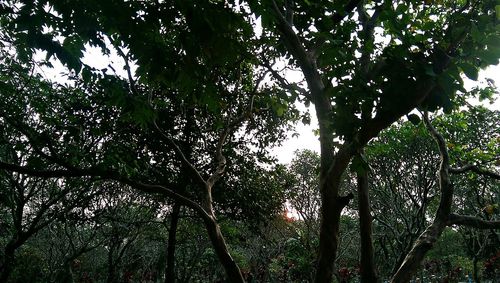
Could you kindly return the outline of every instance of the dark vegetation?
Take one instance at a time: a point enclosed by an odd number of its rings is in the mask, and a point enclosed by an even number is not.
[[[466,91],[463,79],[478,80],[480,70],[500,62],[500,4],[495,0],[423,1],[199,0],[134,1],[112,0],[0,0],[0,282],[352,282],[408,282],[413,278],[453,283],[469,276],[476,282],[500,279],[500,173],[500,112],[469,104],[473,100],[493,100],[496,92],[492,79]],[[270,150],[281,143],[296,123],[310,123],[310,113],[296,108],[300,103],[316,111],[320,152],[299,151],[290,165],[279,165]],[[83,58],[86,49],[94,48],[118,63],[107,62],[102,70]],[[47,78],[44,72],[58,62],[64,65],[57,80]]]

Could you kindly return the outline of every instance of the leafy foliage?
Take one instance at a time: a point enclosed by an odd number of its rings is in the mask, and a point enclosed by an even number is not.
[[[60,253],[47,278],[71,277],[72,262],[90,252],[73,238],[87,236],[94,224],[100,240],[91,250],[104,260],[84,272],[105,273],[108,281],[161,278],[162,256],[158,255],[159,243],[176,234],[176,224],[167,235],[163,225],[174,224],[173,207],[186,206],[202,219],[209,237],[199,237],[199,223],[180,219],[180,280],[202,280],[202,272],[194,274],[190,266],[200,267],[213,282],[221,278],[223,268],[230,280],[239,283],[253,274],[261,280],[313,280],[314,264],[318,263],[316,282],[331,281],[336,257],[349,278],[358,252],[351,233],[339,234],[340,229],[355,231],[354,217],[342,215],[343,207],[349,208],[351,177],[346,168],[360,174],[371,171],[376,229],[386,234],[378,238],[379,252],[386,260],[382,269],[387,275],[391,265],[400,262],[438,205],[433,170],[437,169],[437,156],[418,116],[410,113],[415,108],[452,114],[438,119],[438,129],[446,134],[452,166],[480,166],[484,170],[498,170],[498,115],[479,108],[461,111],[469,97],[492,98],[494,83],[466,92],[463,79],[478,80],[480,70],[498,63],[500,55],[498,1],[303,1],[281,0],[215,1],[192,0],[152,1],[107,1],[16,0],[0,2],[0,186],[9,189],[0,191],[2,229],[9,232],[0,241],[5,254],[22,262],[20,247],[50,227],[61,239],[63,229],[73,255]],[[295,101],[316,106],[322,155],[302,151],[288,168],[277,166],[268,149],[280,143],[297,120],[311,120],[295,108]],[[453,178],[463,188],[478,187],[482,190],[457,189],[458,211],[483,216],[483,220],[497,220],[498,204],[497,184],[486,181],[476,170]],[[57,62],[65,65],[64,83],[47,80],[42,73]],[[89,49],[99,50],[109,65],[99,69],[83,58]],[[279,216],[285,202],[300,216],[287,222]],[[242,229],[259,230],[261,235],[252,235],[253,244],[244,243]],[[284,77],[290,71],[300,72],[305,82],[290,82]],[[488,244],[468,251],[477,261],[488,256],[480,253]],[[411,123],[400,124],[379,134],[404,115]],[[268,249],[256,246],[260,239],[272,241]],[[467,241],[477,243],[467,230],[459,230]],[[129,185],[149,195],[128,192]],[[205,267],[216,265],[216,258],[223,264],[211,271]],[[320,251],[318,261],[314,262],[311,251]],[[108,207],[99,209],[99,202],[107,200]],[[282,231],[284,236],[262,235]],[[7,275],[4,259],[0,271]],[[201,242],[212,241],[212,248]],[[280,229],[268,229],[272,223]],[[372,139],[365,155],[361,154]],[[264,260],[254,260],[261,253]]]

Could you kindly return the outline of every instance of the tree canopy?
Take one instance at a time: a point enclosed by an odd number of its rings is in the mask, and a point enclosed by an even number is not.
[[[296,226],[307,250],[315,254],[303,266],[313,282],[343,281],[348,274],[334,266],[343,248],[341,227],[352,227],[351,219],[359,220],[361,280],[367,282],[380,281],[375,259],[378,240],[393,269],[384,275],[394,282],[408,282],[420,268],[426,255],[449,226],[459,225],[496,231],[500,224],[493,215],[498,208],[497,183],[489,183],[474,195],[466,189],[486,178],[498,181],[498,115],[467,105],[470,98],[492,98],[496,92],[490,79],[487,87],[466,91],[463,79],[478,80],[479,70],[500,63],[500,4],[495,0],[455,1],[309,1],[305,0],[189,1],[110,1],[0,0],[0,153],[1,215],[8,229],[0,263],[1,281],[6,281],[15,269],[19,248],[49,229],[75,231],[75,236],[67,235],[74,254],[59,255],[66,276],[73,274],[71,263],[91,248],[107,254],[107,283],[120,281],[117,268],[133,270],[153,280],[190,280],[189,271],[180,277],[175,274],[177,231],[196,223],[183,219],[192,214],[205,229],[212,256],[201,264],[200,254],[182,249],[186,266],[208,265],[216,257],[229,282],[251,281],[257,269],[231,245],[241,236],[235,230],[261,230],[263,239],[276,239],[265,233],[289,233],[287,223],[277,219],[286,201],[294,207],[305,227]],[[289,169],[277,164],[269,149],[281,143],[296,122],[310,123],[309,114],[297,110],[300,103],[314,107],[318,122],[319,156],[302,151]],[[143,251],[133,243],[152,241],[153,235],[168,243],[165,257],[142,258],[150,263],[138,269],[124,259],[125,252],[132,259]],[[80,247],[72,241],[76,235],[86,235],[94,223],[102,223],[102,242]],[[102,70],[83,58],[90,48],[97,48],[109,62]],[[57,62],[64,64],[60,81],[49,80],[43,73]],[[388,238],[373,237],[372,227],[391,230]],[[164,260],[166,265],[163,277],[151,271]],[[196,245],[196,236],[187,232],[179,237]],[[300,280],[285,270],[278,277],[287,280]],[[97,203],[109,199],[109,207],[101,209],[93,207]],[[403,124],[389,128],[405,117],[415,125]],[[400,218],[384,217],[381,212],[394,211]],[[276,242],[270,246],[278,253],[283,246]],[[485,257],[475,248],[475,261]],[[140,202],[117,205],[137,197]],[[357,209],[352,210],[352,198],[358,199]],[[271,278],[271,272],[263,271],[261,278]],[[291,73],[298,74],[299,80],[288,78]],[[245,251],[255,251],[255,246],[248,245]],[[469,178],[454,178],[464,172]],[[444,113],[438,118],[428,112]],[[289,242],[284,248],[299,247]],[[268,250],[257,250],[272,257]]]

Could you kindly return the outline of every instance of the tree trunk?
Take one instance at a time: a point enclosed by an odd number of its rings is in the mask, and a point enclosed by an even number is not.
[[[431,225],[419,236],[410,252],[407,255],[403,263],[398,270],[390,282],[398,283],[409,282],[413,276],[419,268],[427,252],[432,249],[442,233],[446,226],[445,222],[440,221],[436,221]]]
[[[114,242],[112,243],[111,244],[110,249],[108,252],[108,256],[107,260],[108,266],[107,274],[107,278],[106,282],[109,283],[115,283],[118,281],[116,277],[116,263],[113,259],[114,252],[116,247],[116,243]]]
[[[62,282],[73,283],[74,281],[74,276],[73,271],[71,266],[72,262],[71,258],[67,260],[66,259],[58,272],[57,271],[56,278],[56,282]]]
[[[447,221],[451,214],[451,208],[453,200],[453,186],[449,174],[449,158],[445,140],[433,127],[428,119],[427,115],[424,115],[424,120],[429,131],[437,143],[440,153],[441,161],[438,174],[439,180],[440,201],[439,206],[432,224],[418,237],[415,243],[391,281],[397,283],[409,282],[411,278],[416,272],[420,266],[427,252],[432,249],[442,233],[447,226]]]
[[[400,249],[401,251],[395,263],[392,267],[391,274],[391,276],[394,276],[404,261],[406,256],[412,248],[413,240],[409,240],[411,241],[406,245]]]
[[[479,272],[478,261],[478,257],[476,256],[474,256],[473,261],[473,274],[472,274],[474,282],[478,283],[482,282],[480,280]]]
[[[227,276],[228,282],[235,283],[245,283],[244,279],[238,266],[234,260],[231,256],[228,250],[227,245],[223,237],[219,227],[214,218],[212,213],[212,220],[204,219],[204,221],[210,240],[217,256],[223,267]]]
[[[165,274],[165,283],[176,283],[175,264],[175,257],[176,239],[176,235],[181,205],[176,202],[173,207],[173,210],[171,214],[171,218],[170,227],[168,235],[167,254]]]
[[[8,243],[5,249],[4,250],[4,258],[1,260],[0,265],[0,282],[7,282],[7,279],[10,277],[14,264],[15,246],[12,242]]]
[[[335,258],[336,258],[339,239],[340,210],[334,205],[329,205],[324,202],[321,211],[322,212],[320,234],[319,252],[318,259],[318,264],[315,279],[315,283],[330,282],[335,271]]]
[[[116,278],[116,274],[115,267],[114,265],[110,265],[109,267],[108,265],[108,271],[107,278],[106,282],[109,283],[115,283],[117,282]]]
[[[352,194],[344,197],[339,196],[339,188],[341,181],[341,176],[349,164],[351,156],[350,149],[345,148],[341,148],[334,159],[332,149],[333,145],[330,139],[333,136],[326,130],[322,130],[327,133],[321,137],[322,128],[320,122],[321,160],[320,185],[322,205],[321,210],[320,238],[317,270],[314,281],[317,283],[331,282],[332,278],[335,273],[335,262],[337,254],[339,241],[340,215],[343,209],[353,197]],[[323,119],[324,127],[328,127],[327,121]],[[318,120],[322,116],[318,114]]]
[[[375,282],[379,282],[379,279],[377,275],[374,259],[374,252],[372,234],[372,217],[370,211],[370,204],[368,188],[368,170],[358,174],[357,178],[358,186],[358,208],[360,228],[361,261],[361,282],[365,282],[370,283]]]
[[[30,235],[21,232],[16,234],[11,238],[7,244],[4,249],[4,258],[0,260],[0,282],[6,282],[9,277],[10,277],[14,264],[16,250],[20,247],[26,242]]]

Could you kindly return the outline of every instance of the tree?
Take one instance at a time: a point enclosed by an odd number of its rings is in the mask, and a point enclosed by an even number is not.
[[[394,273],[416,240],[432,222],[430,220],[440,206],[438,198],[441,194],[434,173],[438,164],[437,153],[422,123],[416,125],[408,121],[393,126],[382,133],[367,149],[367,156],[373,170],[371,185],[372,189],[373,211],[375,216],[376,232],[375,238],[379,248],[379,255],[386,257],[385,264],[381,266],[386,274]],[[495,187],[497,183],[494,163],[498,154],[498,145],[496,140],[498,113],[479,107],[471,107],[445,116],[441,115],[435,119],[435,124],[448,140],[446,145],[450,155],[451,164],[460,168],[468,164],[477,164],[475,173],[469,172],[468,176],[456,168],[450,166],[450,177],[454,185],[452,208],[463,215],[473,215],[480,216],[483,206],[478,206],[475,201],[492,203],[492,194],[495,195],[494,189],[490,191],[489,186]],[[494,218],[483,218],[484,224],[495,226]],[[479,179],[483,180],[481,185],[472,180]],[[426,244],[438,243],[430,240]],[[467,228],[458,226],[459,231]],[[388,268],[393,268],[392,273]],[[476,226],[473,230],[478,231]]]
[[[317,250],[319,221],[320,199],[318,172],[319,164],[319,156],[316,152],[308,150],[303,150],[299,151],[295,151],[295,155],[288,167],[287,173],[288,183],[286,187],[287,212],[292,214],[290,225],[296,233],[288,242],[291,255],[288,257],[294,264],[296,272],[295,279],[300,280],[311,281],[314,275],[314,256]]]
[[[493,111],[480,107],[469,107],[468,112],[462,111],[438,121],[437,127],[441,130],[447,139],[454,140],[448,144],[449,156],[455,163],[455,167],[459,167],[475,165],[474,171],[464,172],[452,172],[456,188],[455,195],[457,199],[456,211],[460,214],[467,215],[474,215],[485,220],[493,220],[498,212],[495,207],[498,202],[498,181],[490,175],[483,173],[494,172],[498,169],[497,162],[499,154],[498,131],[498,111]],[[498,231],[493,229],[489,230],[479,230],[468,227],[457,227],[464,238],[464,246],[473,261],[474,280],[479,282],[479,261],[495,255],[495,247],[498,243]]]
[[[3,3],[2,8],[9,13],[4,15],[3,39],[16,48],[18,62],[11,61],[5,71],[5,92],[17,97],[13,100],[6,100],[3,108],[13,110],[1,113],[2,123],[21,132],[36,150],[32,153],[54,167],[47,171],[20,164],[2,163],[2,169],[46,177],[95,176],[111,179],[147,192],[163,194],[196,211],[205,224],[216,252],[231,281],[242,282],[240,271],[231,256],[216,220],[212,193],[215,185],[227,168],[227,155],[250,154],[243,146],[251,133],[256,139],[259,151],[253,162],[266,161],[262,154],[264,148],[280,139],[286,127],[286,121],[297,116],[291,105],[287,107],[288,94],[273,87],[260,85],[266,73],[255,68],[255,56],[247,51],[255,47],[248,43],[253,31],[245,13],[239,13],[221,3],[198,1],[192,3],[176,2],[170,6],[165,3],[125,2],[85,3],[85,9],[75,3],[18,1],[18,3]],[[72,71],[70,79],[77,87],[52,84],[44,81],[36,74],[31,75],[22,67],[31,64],[34,49],[44,50],[49,58],[54,55]],[[115,50],[125,64],[126,78],[87,66],[80,61],[86,43],[99,46],[105,54]],[[34,94],[36,84],[44,86],[42,95]],[[132,63],[138,64],[137,72],[132,74]],[[30,110],[23,113],[21,105],[26,105]],[[40,122],[29,119],[39,114]],[[42,26],[50,27],[51,32],[44,32]],[[219,49],[229,47],[229,52],[222,53]],[[189,184],[178,182],[189,178]],[[50,64],[50,60],[42,60],[42,64]],[[118,9],[124,12],[119,15],[114,13]],[[31,21],[32,16],[41,21]]]
[[[439,202],[434,215],[434,218],[424,231],[420,234],[392,279],[397,282],[405,282],[411,279],[411,271],[416,270],[423,260],[427,252],[434,246],[446,227],[454,225],[463,225],[482,229],[499,228],[500,222],[485,220],[472,216],[453,214],[454,185],[449,172],[458,172],[461,170],[451,167],[450,157],[445,139],[432,125],[426,113],[424,120],[426,126],[431,135],[435,140],[438,146],[440,154],[440,163],[438,173],[438,186]],[[477,169],[483,174],[498,178],[498,174],[482,169]]]
[[[318,2],[274,1],[248,1],[257,15],[261,17],[265,35],[276,42],[276,50],[288,58],[288,62],[300,69],[307,83],[308,90],[301,99],[314,103],[318,119],[321,148],[320,186],[322,202],[319,257],[315,282],[329,282],[334,272],[334,263],[338,247],[340,215],[350,198],[340,194],[341,178],[353,157],[360,153],[365,145],[383,130],[416,107],[424,108],[432,111],[442,107],[447,113],[454,107],[453,103],[457,90],[463,90],[461,72],[473,79],[477,79],[478,68],[498,63],[498,32],[496,27],[495,1],[483,1],[459,3],[450,1],[429,4],[421,1],[384,1],[380,2],[362,1],[330,2]],[[388,43],[378,42],[375,33],[382,38],[388,37]],[[416,269],[406,270],[410,276]]]
[[[395,124],[381,133],[377,140],[371,143],[366,151],[366,157],[369,161],[371,169],[370,187],[372,203],[372,208],[375,224],[375,238],[378,249],[377,254],[385,260],[379,262],[381,270],[385,275],[394,273],[401,263],[417,237],[424,230],[431,215],[436,202],[436,187],[435,172],[438,161],[432,142],[426,134],[426,130],[422,125],[416,126],[409,122]]]
[[[3,188],[1,200],[2,210],[6,210],[8,215],[3,223],[4,231],[1,236],[6,238],[6,243],[1,245],[0,278],[3,282],[7,281],[15,265],[16,253],[21,247],[37,233],[61,217],[85,206],[95,195],[99,193],[99,187],[86,190],[81,189],[82,184],[78,181],[68,180],[64,181],[60,180],[46,180],[39,178],[33,178],[22,174],[12,173],[5,173],[0,175],[0,182]]]
[[[100,109],[103,115],[92,121],[105,127],[106,134],[91,134],[107,144],[103,150],[81,152],[90,144],[74,141],[72,146],[55,146],[65,135],[70,139],[79,135],[76,127],[60,130],[42,114],[44,124],[24,136],[34,144],[44,144],[35,154],[54,166],[50,172],[35,170],[20,164],[0,164],[5,169],[47,176],[62,175],[96,175],[110,177],[144,191],[162,193],[196,211],[202,218],[218,255],[232,281],[241,283],[242,277],[229,253],[216,221],[211,192],[226,167],[225,159],[242,138],[237,133],[253,133],[260,149],[282,138],[283,121],[299,118],[291,102],[297,99],[307,104],[313,103],[318,117],[321,148],[319,183],[322,201],[319,250],[316,282],[330,282],[335,269],[334,264],[338,250],[341,214],[352,197],[342,193],[342,179],[353,157],[356,171],[365,167],[362,156],[364,146],[383,130],[415,108],[433,111],[443,108],[447,113],[463,103],[462,73],[475,80],[479,69],[498,62],[498,34],[496,1],[442,1],[431,3],[424,1],[323,1],[319,2],[282,0],[145,2],[141,1],[71,2],[55,1],[21,1],[2,3],[3,41],[16,48],[17,58],[26,63],[35,49],[45,50],[49,58],[54,55],[73,71],[72,77],[82,78],[78,85],[93,102],[78,101],[91,109]],[[115,50],[125,63],[126,79],[111,75],[112,71],[95,70],[81,63],[82,51],[86,43],[100,47],[105,52]],[[287,69],[301,70],[308,89],[299,84],[289,84],[273,63],[286,61]],[[191,116],[200,130],[192,140],[191,155],[180,144],[186,137],[182,132]],[[29,87],[32,77],[22,83],[7,80],[3,87],[6,93],[32,99],[20,85]],[[187,170],[192,180],[191,194],[174,185],[178,172]],[[2,112],[3,123],[28,120],[25,116]],[[6,100],[8,109],[15,109],[14,114],[24,113],[21,105],[29,104]],[[158,167],[156,160],[176,160],[162,163],[163,174],[151,176]],[[42,132],[60,134],[48,144]],[[89,120],[81,119],[76,124],[86,125],[82,132],[90,133]],[[85,159],[85,156],[108,157],[106,161]],[[262,32],[254,32],[257,17],[261,22]],[[272,81],[261,84],[267,71],[272,77]],[[70,93],[75,92],[73,88],[58,88]],[[156,156],[144,148],[155,148]],[[80,114],[91,111],[79,108]],[[68,163],[67,156],[77,157]],[[132,73],[133,62],[138,72]],[[41,108],[34,113],[44,114]],[[111,172],[102,169],[112,167]]]
[[[307,150],[295,151],[295,157],[292,161],[289,167],[289,172],[293,181],[288,189],[287,199],[290,204],[292,213],[296,213],[300,222],[304,224],[304,232],[303,239],[306,250],[316,249],[312,245],[311,240],[317,237],[317,233],[319,225],[319,217],[320,203],[318,175],[319,157],[317,153]]]
[[[360,260],[360,267],[361,281],[366,282],[378,282],[379,278],[376,269],[374,251],[372,233],[372,219],[369,194],[369,174],[366,165],[357,168],[357,175],[358,209],[360,237],[360,247],[361,251]],[[363,157],[362,152],[356,158],[361,161]]]

